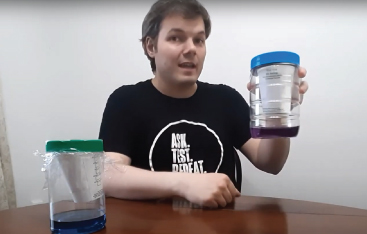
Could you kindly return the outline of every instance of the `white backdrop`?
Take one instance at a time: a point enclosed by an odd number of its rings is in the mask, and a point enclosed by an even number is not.
[[[308,71],[309,91],[301,108],[301,131],[298,138],[293,139],[289,159],[282,172],[276,176],[257,171],[243,156],[243,194],[308,200],[363,208],[367,209],[367,154],[365,133],[367,129],[365,104],[361,101],[367,99],[365,69],[367,65],[367,4],[350,2],[344,5],[306,4],[308,5],[264,2],[258,3],[229,3],[221,5],[215,1],[202,1],[212,15],[213,31],[207,43],[208,53],[201,80],[216,83],[225,83],[237,89],[248,100],[247,84],[251,57],[261,53],[276,50],[288,50],[296,52],[301,56],[301,63]],[[16,2],[0,3],[0,78],[3,84],[5,114],[14,170],[18,206],[47,202],[47,192],[43,191],[44,177],[41,172],[42,160],[32,155],[35,150],[44,151],[44,142],[49,139],[97,138],[104,105],[110,93],[119,86],[136,82],[152,77],[148,60],[144,56],[139,39],[141,35],[141,23],[153,0],[136,3],[102,1],[98,3],[45,3],[41,1],[34,3]]]

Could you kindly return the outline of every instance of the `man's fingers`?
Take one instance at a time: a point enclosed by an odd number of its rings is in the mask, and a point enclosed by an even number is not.
[[[250,92],[251,88],[251,83],[249,83],[251,82],[247,83],[247,88]]]
[[[224,207],[227,205],[226,199],[222,196],[224,195],[220,195],[216,198],[216,202],[217,202],[219,206]]]
[[[301,67],[299,67],[298,70],[298,75],[300,78],[304,78],[306,76],[307,72],[307,70],[305,68]]]
[[[233,197],[237,197],[241,195],[241,193],[237,190],[232,182],[230,182],[228,186],[228,188],[232,196]]]
[[[225,189],[223,192],[223,196],[225,199],[227,203],[231,203],[233,201],[233,197],[229,190],[230,189]]]
[[[302,94],[305,94],[307,92],[308,88],[308,83],[306,81],[302,81],[299,88],[299,92]]]

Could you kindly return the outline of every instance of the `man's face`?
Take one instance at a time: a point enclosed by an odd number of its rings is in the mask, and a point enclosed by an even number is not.
[[[206,54],[205,38],[206,40],[204,23],[202,18],[198,17],[194,19],[185,19],[180,15],[177,14],[166,17],[162,22],[160,32],[158,36],[157,49],[154,53],[157,71],[156,74],[166,81],[172,84],[192,84],[196,82],[201,73]]]

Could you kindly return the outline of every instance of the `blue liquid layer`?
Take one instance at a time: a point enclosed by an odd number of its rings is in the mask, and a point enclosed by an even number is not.
[[[105,227],[106,217],[104,213],[99,210],[94,210],[88,209],[86,210],[76,210],[54,214],[53,219],[51,222],[51,229],[52,233],[57,234],[88,234],[99,231]]]

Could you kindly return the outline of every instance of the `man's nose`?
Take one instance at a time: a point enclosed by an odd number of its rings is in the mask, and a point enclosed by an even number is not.
[[[187,40],[185,44],[185,47],[184,54],[194,54],[195,56],[196,52],[196,46],[193,40],[191,39],[189,40]]]

